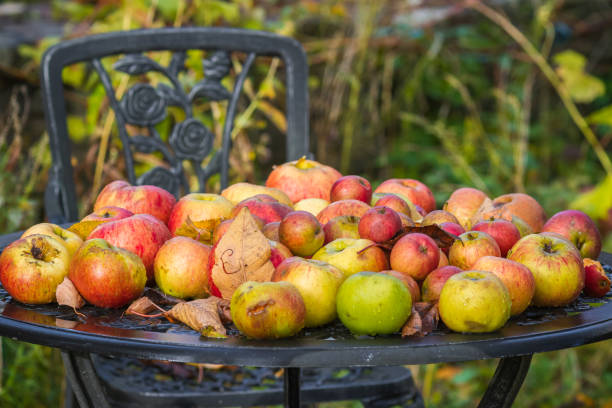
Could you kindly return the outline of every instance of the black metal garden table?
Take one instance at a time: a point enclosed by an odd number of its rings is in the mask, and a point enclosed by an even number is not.
[[[612,338],[612,295],[599,299],[580,298],[577,302],[565,308],[529,310],[495,333],[483,334],[459,334],[440,329],[425,337],[406,339],[395,336],[355,338],[339,324],[307,331],[295,338],[271,341],[250,340],[236,334],[226,339],[211,339],[202,337],[194,331],[171,323],[151,324],[147,321],[121,316],[121,311],[104,311],[94,308],[83,310],[88,319],[79,319],[70,308],[59,306],[30,306],[17,303],[4,292],[0,294],[0,335],[23,341],[49,346],[61,349],[67,366],[79,371],[79,375],[69,369],[67,374],[73,380],[80,380],[92,401],[106,401],[98,382],[91,380],[94,370],[89,353],[138,358],[187,362],[201,362],[244,366],[285,367],[285,402],[288,407],[299,407],[299,384],[300,368],[308,367],[380,366],[458,362],[481,359],[500,358],[498,367],[479,406],[484,407],[509,407],[515,398],[527,373],[533,354],[573,347]],[[0,236],[0,249],[16,238],[15,234]],[[605,265],[612,265],[612,255],[605,253],[599,258]],[[608,274],[612,271],[606,266]]]

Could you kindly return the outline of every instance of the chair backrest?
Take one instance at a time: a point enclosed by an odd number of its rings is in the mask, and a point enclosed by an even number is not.
[[[297,41],[270,33],[232,28],[163,28],[106,33],[62,42],[49,48],[43,56],[41,70],[43,100],[53,162],[45,195],[45,207],[48,219],[56,223],[76,221],[78,216],[77,201],[70,150],[62,73],[64,67],[81,62],[90,62],[104,87],[110,106],[115,113],[115,121],[123,149],[128,180],[133,184],[153,184],[166,189],[176,195],[182,190],[189,193],[189,187],[184,172],[183,161],[189,160],[194,167],[200,191],[204,191],[206,180],[213,174],[220,173],[221,189],[227,186],[232,132],[238,99],[249,70],[257,56],[274,56],[284,60],[285,71],[287,135],[286,158],[291,161],[309,153],[307,78],[308,72],[306,57],[303,49]],[[201,163],[212,151],[214,135],[201,121],[193,118],[192,104],[198,97],[210,101],[228,100],[221,145],[203,169]],[[114,55],[123,55],[113,66],[114,70],[137,76],[152,71],[162,75],[168,82],[159,84],[155,87],[146,83],[133,84],[118,101],[108,72],[100,59]],[[185,68],[185,57],[188,50],[207,50],[203,63],[204,77],[187,92],[178,80],[178,74]],[[165,118],[167,106],[178,106],[185,112],[185,120],[175,124],[166,144],[153,126]],[[134,152],[159,152],[168,165],[155,167],[137,178],[134,169]],[[220,82],[230,72],[232,51],[247,54],[241,70],[236,76],[233,90],[226,89]],[[143,54],[149,51],[169,51],[173,53],[169,64],[165,67]],[[129,135],[126,124],[148,130],[148,135]]]

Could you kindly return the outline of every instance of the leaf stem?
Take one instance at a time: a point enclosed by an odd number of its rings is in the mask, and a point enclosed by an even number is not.
[[[527,37],[504,16],[491,8],[485,5],[479,0],[468,0],[464,3],[466,7],[474,9],[501,27],[515,42],[519,44],[529,57],[538,67],[545,76],[556,91],[570,116],[585,138],[592,147],[596,155],[602,166],[608,175],[612,177],[612,163],[598,139],[584,118],[571,98],[568,91],[557,74],[541,53],[537,50]]]

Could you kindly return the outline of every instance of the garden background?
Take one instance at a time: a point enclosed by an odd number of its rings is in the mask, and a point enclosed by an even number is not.
[[[461,186],[474,186],[493,197],[513,191],[531,193],[551,215],[569,207],[582,209],[597,220],[606,239],[604,249],[612,252],[612,165],[609,158],[612,146],[612,2],[603,0],[511,0],[481,1],[422,0],[348,1],[318,0],[288,1],[280,0],[57,0],[50,2],[4,2],[0,4],[0,226],[0,233],[14,232],[44,219],[42,201],[50,160],[37,72],[43,50],[62,39],[115,30],[170,26],[227,26],[266,30],[293,37],[302,43],[308,53],[312,149],[318,160],[337,168],[344,174],[360,174],[376,185],[389,177],[415,177],[430,186],[440,207],[452,191]],[[104,92],[85,66],[76,66],[65,75],[70,111],[69,120],[81,213],[87,214],[100,187],[121,175],[120,146],[112,136],[114,131]],[[583,347],[536,355],[515,406],[524,407],[612,407],[612,343],[608,341]],[[284,131],[282,66],[267,63],[255,66],[256,79],[246,84],[242,110],[233,133],[232,179],[262,183],[273,164],[282,160]],[[64,384],[58,351],[2,338],[0,407],[60,407]],[[460,364],[439,364],[413,368],[429,407],[473,407],[495,369],[494,360]],[[201,55],[190,58],[183,82],[194,83],[201,77]],[[220,107],[211,102],[197,107],[197,116],[223,120]],[[140,155],[140,172],[159,162],[155,155]],[[219,180],[212,178],[210,187],[214,190]],[[120,75],[112,78],[120,86]]]

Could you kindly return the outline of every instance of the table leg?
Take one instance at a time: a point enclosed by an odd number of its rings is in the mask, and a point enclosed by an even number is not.
[[[480,402],[477,408],[510,408],[520,389],[529,369],[532,357],[532,355],[525,355],[523,356],[510,357],[500,359],[497,369]]]
[[[91,361],[89,354],[82,354],[62,351],[62,357],[67,379],[79,405],[80,408],[108,408],[110,407]]]
[[[284,369],[284,393],[285,407],[290,408],[300,408],[300,368],[289,367]]]

